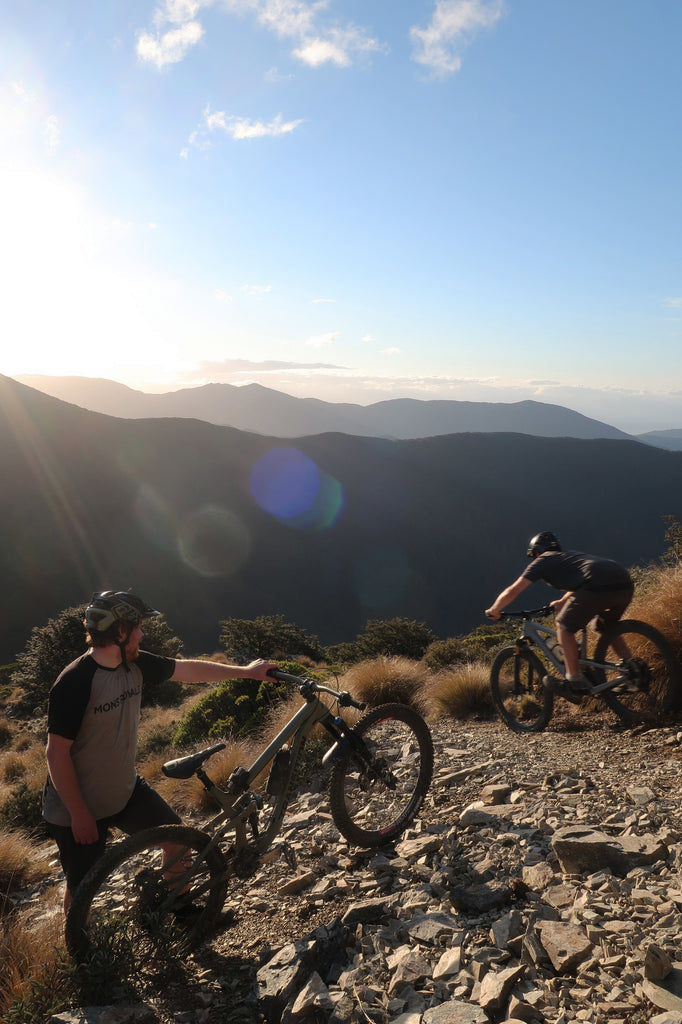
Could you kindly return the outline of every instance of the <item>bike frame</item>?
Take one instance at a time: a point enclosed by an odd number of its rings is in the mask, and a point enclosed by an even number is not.
[[[350,727],[339,714],[335,716],[330,708],[320,700],[319,694],[328,694],[337,700],[345,695],[340,691],[306,679],[300,690],[306,702],[299,708],[248,769],[237,767],[228,780],[226,788],[219,787],[200,765],[193,771],[222,810],[207,823],[204,830],[212,837],[200,859],[204,861],[209,850],[219,845],[227,833],[234,830],[234,852],[254,845],[259,855],[266,851],[279,831],[286,812],[289,789],[303,744],[318,722],[328,731],[335,741],[325,756],[325,760],[336,751],[346,753],[349,745],[361,760],[364,744],[355,737]],[[247,825],[257,826],[258,813],[262,807],[262,796],[252,791],[254,783],[291,739],[289,763],[283,785],[277,797],[267,828],[250,842],[247,833]],[[177,879],[176,885],[182,885],[194,874],[191,868]],[[300,681],[296,677],[278,671],[276,677],[283,680]],[[364,706],[349,699],[348,704],[362,710]],[[177,856],[169,861],[169,868],[178,860]],[[224,749],[225,744],[212,750]]]
[[[566,678],[566,671],[564,662],[556,656],[547,642],[548,638],[557,639],[557,631],[549,626],[524,616],[522,628],[522,638],[529,641],[531,645],[539,649],[562,677]],[[580,667],[584,668],[611,671],[618,668],[618,664],[598,662],[586,657],[587,639],[587,630],[582,629],[578,643]],[[619,675],[615,678],[607,679],[602,683],[595,683],[590,679],[590,693],[596,695],[613,688],[626,680],[626,676]],[[507,613],[507,617],[522,617],[513,613]]]

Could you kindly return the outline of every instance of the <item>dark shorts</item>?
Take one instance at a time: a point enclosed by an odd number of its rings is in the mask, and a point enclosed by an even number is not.
[[[71,827],[46,823],[47,831],[57,844],[69,891],[73,893],[79,883],[93,865],[103,854],[110,829],[114,827],[130,835],[152,826],[181,823],[180,817],[144,779],[138,776],[134,790],[126,806],[116,814],[97,821],[99,840],[91,844],[82,844],[75,841]]]
[[[633,588],[622,588],[617,590],[593,591],[581,589],[574,592],[557,616],[556,621],[568,631],[574,633],[585,627],[591,620],[595,619],[594,628],[600,633],[620,619],[632,600]]]

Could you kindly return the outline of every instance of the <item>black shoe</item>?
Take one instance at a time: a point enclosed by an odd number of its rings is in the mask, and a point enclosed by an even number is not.
[[[560,696],[572,703],[579,706],[583,697],[588,691],[589,684],[577,684],[573,683],[569,684],[565,679],[548,676],[543,677],[543,684],[544,688],[553,694]]]

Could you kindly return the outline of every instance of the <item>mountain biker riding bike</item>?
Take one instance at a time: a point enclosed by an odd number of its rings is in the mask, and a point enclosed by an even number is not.
[[[48,702],[47,777],[43,797],[43,813],[49,833],[56,842],[66,878],[65,913],[69,908],[73,892],[91,867],[103,855],[109,830],[113,825],[129,835],[154,825],[181,823],[178,814],[136,773],[135,762],[142,690],[172,679],[183,683],[220,682],[231,677],[265,680],[276,664],[258,659],[243,667],[198,659],[177,659],[161,657],[139,649],[144,634],[140,623],[160,614],[131,592],[105,591],[94,595],[83,620],[90,649],[64,669],[51,689]]]
[[[575,703],[580,703],[581,695],[590,690],[590,683],[580,671],[578,646],[574,635],[594,619],[595,630],[600,633],[620,619],[632,600],[634,586],[628,571],[616,561],[572,550],[563,550],[556,536],[551,531],[544,531],[534,536],[529,543],[527,555],[531,562],[517,580],[501,592],[485,614],[492,619],[499,620],[501,611],[534,582],[542,579],[551,586],[565,591],[562,597],[549,603],[556,616],[557,639],[563,650],[567,681],[546,676],[543,681],[544,685]],[[619,637],[612,643],[617,655],[625,662],[630,658],[630,651],[625,641]]]

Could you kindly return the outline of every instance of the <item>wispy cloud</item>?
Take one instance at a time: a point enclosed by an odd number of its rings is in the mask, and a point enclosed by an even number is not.
[[[311,304],[332,304],[336,302],[336,299],[326,298],[319,298],[311,300]]]
[[[317,67],[326,63],[332,63],[339,67],[347,67],[351,65],[355,54],[380,51],[385,53],[385,47],[376,40],[354,26],[350,26],[344,29],[332,29],[325,35],[305,38],[293,51],[294,57],[311,67]]]
[[[331,63],[339,67],[349,67],[356,55],[374,52],[386,52],[386,47],[365,30],[351,23],[341,27],[324,23],[324,15],[328,6],[327,0],[308,2],[301,0],[222,0],[220,6],[223,11],[238,15],[253,15],[262,26],[278,35],[293,42],[293,56],[310,67]],[[141,31],[138,36],[137,53],[140,60],[154,64],[158,68],[181,61],[203,36],[204,30],[197,17],[202,8],[212,6],[215,0],[165,0],[154,12],[155,32]]]
[[[272,292],[272,285],[253,285],[245,284],[241,287],[241,291],[245,294],[251,297],[260,296]]]
[[[179,154],[186,159],[190,149],[207,150],[212,146],[212,135],[216,132],[224,133],[236,141],[248,140],[269,137],[278,137],[290,134],[302,123],[301,119],[285,121],[281,112],[268,122],[256,121],[219,111],[213,111],[207,106],[204,111],[199,126],[190,135],[187,145]]]
[[[211,131],[220,129],[236,140],[259,138],[270,136],[279,136],[291,133],[302,123],[301,119],[285,121],[281,113],[277,114],[270,122],[255,121],[234,115],[227,115],[224,111],[206,115],[206,127]]]
[[[429,68],[433,75],[441,77],[457,72],[461,67],[460,51],[466,46],[477,31],[492,27],[502,15],[504,0],[437,0],[430,23],[424,29],[414,26],[409,30],[414,46],[413,60]]]
[[[312,347],[323,347],[331,345],[337,340],[339,331],[331,331],[320,335],[313,336],[308,338],[306,344]]]
[[[179,27],[154,35],[144,31],[139,34],[136,49],[138,57],[141,61],[151,63],[160,69],[167,65],[181,62],[192,47],[198,43],[204,34],[204,29],[198,21],[192,20],[186,22]]]
[[[682,296],[675,297],[669,297],[664,300],[664,303],[667,307],[677,309],[682,309]]]

